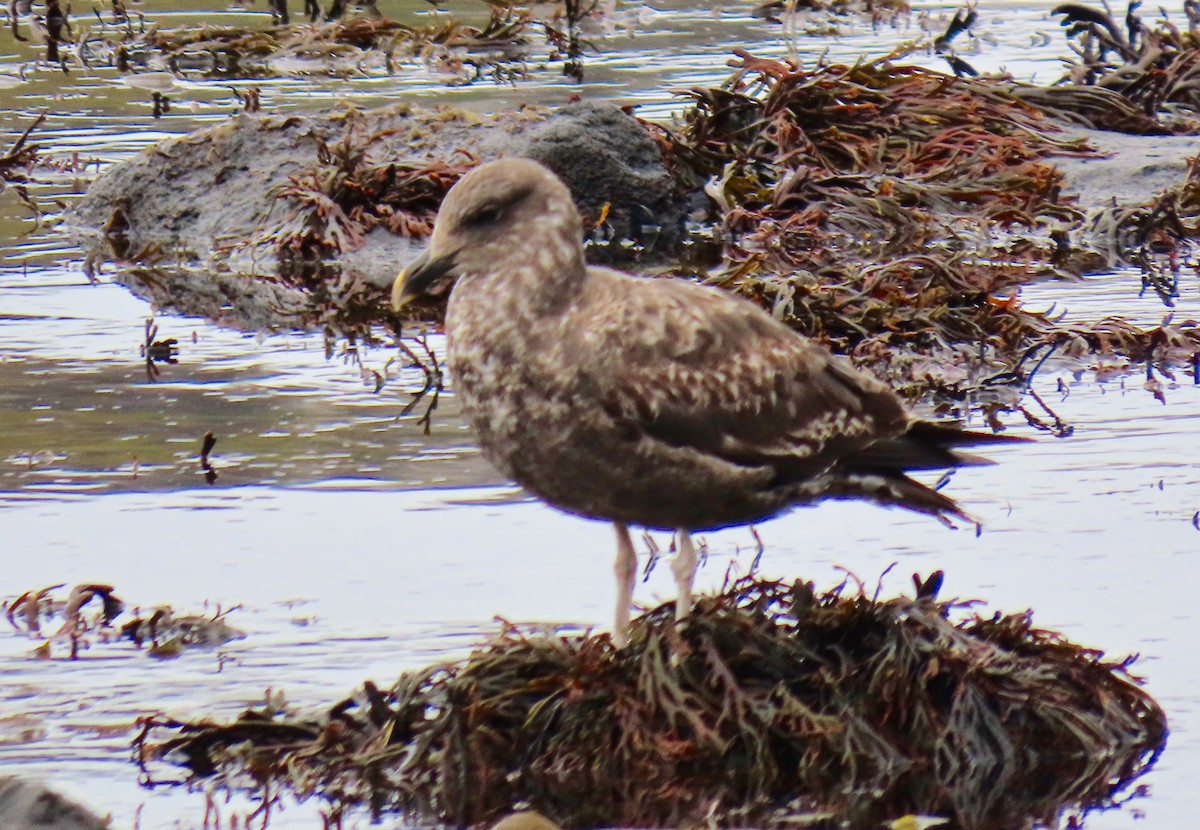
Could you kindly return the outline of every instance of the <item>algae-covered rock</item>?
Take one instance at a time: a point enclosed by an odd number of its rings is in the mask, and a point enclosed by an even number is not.
[[[595,222],[603,216],[616,239],[631,237],[647,216],[670,235],[681,223],[682,209],[656,144],[637,121],[613,106],[580,102],[557,109],[527,108],[486,117],[459,110],[398,104],[365,111],[354,109],[311,115],[239,115],[222,124],[161,142],[105,171],[68,215],[68,226],[92,268],[114,261],[118,279],[158,306],[248,328],[329,323],[338,328],[383,317],[384,289],[402,266],[422,249],[442,195],[471,165],[501,155],[522,155],[545,162],[570,183],[584,216]]]

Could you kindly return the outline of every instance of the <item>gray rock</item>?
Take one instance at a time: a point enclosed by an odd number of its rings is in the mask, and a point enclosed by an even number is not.
[[[579,102],[556,110],[532,108],[482,117],[464,111],[396,105],[365,111],[353,109],[316,115],[239,115],[224,123],[160,143],[108,169],[67,215],[67,228],[91,267],[115,262],[118,280],[158,307],[207,317],[223,324],[252,329],[300,326],[337,321],[315,319],[304,292],[278,279],[283,264],[269,239],[295,213],[295,204],[278,197],[278,189],[289,185],[290,180],[318,167],[319,149],[349,135],[370,146],[371,161],[462,162],[464,153],[484,159],[518,154],[543,161],[570,184],[585,216],[598,217],[605,202],[610,205],[608,221],[618,239],[630,236],[630,215],[636,211],[664,229],[663,244],[681,229],[684,207],[654,141],[637,121],[611,105]],[[336,284],[337,302],[379,307],[396,272],[424,248],[424,238],[404,238],[378,226],[363,236],[361,245],[343,250],[335,261],[304,264]],[[628,248],[611,244],[601,250],[619,254]]]
[[[4,830],[105,830],[110,827],[109,821],[98,817],[90,811],[39,783],[25,781],[12,776],[0,776],[0,827]]]
[[[1081,207],[1138,206],[1147,204],[1164,191],[1186,181],[1188,167],[1187,160],[1200,152],[1200,138],[1193,136],[1147,136],[1088,129],[1070,128],[1070,132],[1085,138],[1103,155],[1096,157],[1062,157],[1053,159],[1053,164],[1065,175],[1063,191],[1077,195]]]
[[[679,197],[664,166],[660,150],[636,121],[615,107],[578,102],[558,110],[542,125],[531,131],[513,154],[537,160],[556,172],[572,191],[577,205],[586,216],[598,217],[605,202],[610,205],[608,220],[617,239],[633,237],[629,215],[639,206],[660,225],[664,223],[668,235],[673,234],[682,221]]]

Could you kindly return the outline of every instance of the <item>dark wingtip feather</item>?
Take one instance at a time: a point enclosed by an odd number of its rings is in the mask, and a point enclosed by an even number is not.
[[[964,429],[958,421],[939,421],[917,420],[912,422],[905,436],[910,437],[944,447],[970,446],[987,444],[1028,443],[1035,439],[1023,436],[1016,436],[1000,433]]]
[[[960,520],[978,527],[979,521],[961,508],[954,499],[933,488],[902,474],[873,472],[869,473],[851,473],[842,477],[836,486],[831,488],[827,495],[832,498],[843,499],[865,498],[885,506],[899,507],[933,516],[949,527],[956,527],[954,520]]]
[[[900,474],[912,471],[944,469],[966,466],[978,466],[995,463],[984,456],[962,452],[957,448],[1010,443],[1026,443],[1029,438],[963,429],[955,422],[913,421],[906,432],[898,436],[876,442],[844,461],[847,469],[862,472],[870,471],[887,474]]]

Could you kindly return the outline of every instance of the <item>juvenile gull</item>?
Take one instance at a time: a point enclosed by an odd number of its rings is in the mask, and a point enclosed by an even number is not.
[[[1013,439],[917,420],[889,387],[798,335],[747,300],[681,280],[643,278],[585,264],[580,218],[568,190],[554,174],[532,160],[506,159],[479,166],[450,189],[439,212],[429,249],[394,282],[392,303],[397,309],[450,276],[457,276],[446,314],[449,368],[464,411],[486,458],[529,492],[562,511],[613,522],[618,540],[615,643],[627,641],[637,561],[628,526],[677,531],[680,545],[671,566],[678,585],[677,616],[689,614],[696,557],[691,532],[758,522],[796,505],[827,499],[860,498],[948,518],[966,516],[952,499],[906,476],[907,472],[988,462],[955,448]]]

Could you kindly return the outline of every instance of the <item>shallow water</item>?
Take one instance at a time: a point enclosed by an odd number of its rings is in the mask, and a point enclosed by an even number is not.
[[[151,711],[227,718],[279,688],[298,706],[325,706],[369,677],[384,686],[402,670],[462,655],[497,629],[494,617],[580,626],[607,626],[613,600],[611,530],[554,512],[511,489],[483,462],[458,416],[452,392],[442,396],[428,437],[414,415],[397,417],[423,378],[418,369],[388,370],[389,349],[328,358],[317,335],[251,336],[155,312],[114,284],[90,285],[53,227],[37,228],[10,190],[0,194],[0,530],[4,559],[0,597],[56,583],[107,582],[132,605],[171,604],[183,612],[241,605],[229,619],[248,636],[224,647],[158,662],[129,647],[97,644],[78,661],[33,659],[35,642],[10,631],[0,641],[0,770],[42,775],[126,827],[198,827],[204,814],[203,793],[140,788],[128,757],[134,719]],[[884,590],[910,590],[909,573],[946,570],[946,594],[980,598],[999,610],[1035,609],[1037,622],[1116,655],[1140,652],[1138,667],[1172,720],[1172,742],[1148,781],[1153,794],[1122,811],[1088,818],[1089,828],[1127,827],[1138,810],[1148,828],[1189,827],[1199,804],[1192,781],[1200,769],[1200,634],[1192,591],[1200,493],[1193,441],[1200,391],[1183,373],[1159,403],[1136,374],[1098,383],[1093,375],[1046,367],[1034,387],[1075,430],[1071,437],[994,450],[997,466],[958,472],[950,488],[987,526],[980,538],[922,518],[851,503],[801,510],[763,526],[763,574],[835,585],[847,567],[869,581],[895,561]],[[584,95],[641,100],[651,115],[666,116],[676,105],[663,90],[720,79],[731,43],[763,55],[879,53],[921,33],[919,15],[877,30],[847,21],[839,38],[787,38],[786,27],[761,22],[733,3],[702,9],[674,2],[620,10],[611,33],[591,35],[603,52],[587,59]],[[161,137],[224,118],[235,108],[226,82],[189,78],[173,93],[173,113],[154,121],[146,93],[121,86],[113,69],[90,73],[26,66],[25,80],[8,83],[36,50],[22,46],[0,57],[0,142],[9,142],[43,105],[53,114],[35,140],[58,158],[117,160]],[[429,72],[413,66],[400,75],[256,80],[268,109],[316,109],[346,98],[366,106],[402,96],[489,108],[520,101],[557,102],[576,91],[551,68],[514,87],[476,86],[448,90]],[[988,4],[978,31],[996,35],[969,59],[979,67],[1055,78],[1064,46],[1056,24],[1027,4]],[[1153,296],[1138,297],[1136,275],[1116,274],[1079,283],[1051,283],[1025,291],[1024,301],[1092,320],[1115,311],[1150,325],[1166,312]],[[748,530],[710,534],[701,583],[710,588],[748,567],[755,547]],[[150,315],[161,337],[179,340],[179,358],[150,383],[141,349]],[[45,208],[82,187],[92,170],[58,173],[30,192]],[[197,455],[205,431],[216,434],[216,484],[204,485]],[[272,816],[272,828],[320,827],[313,804]],[[658,568],[637,595],[646,604],[674,595],[667,568]],[[1195,318],[1200,301],[1191,283],[1174,313]],[[262,13],[232,11],[205,17],[262,20]],[[1055,36],[1048,47],[1029,46],[1038,29]],[[393,375],[378,393],[371,370]],[[428,14],[414,4],[388,14]],[[1036,434],[1012,416],[1013,433]],[[935,17],[954,7],[928,4]]]

